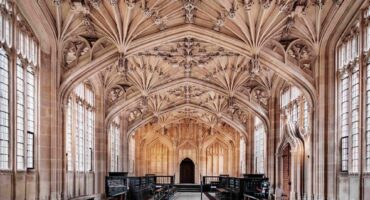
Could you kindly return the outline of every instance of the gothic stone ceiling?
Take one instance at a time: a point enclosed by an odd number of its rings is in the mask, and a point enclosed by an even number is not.
[[[59,48],[62,53],[60,60],[62,75],[61,85],[66,87],[74,85],[98,74],[104,87],[107,109],[107,117],[111,118],[121,112],[126,112],[129,117],[129,126],[134,128],[154,120],[159,121],[163,118],[182,118],[197,119],[210,125],[218,121],[226,122],[245,131],[245,120],[249,113],[255,114],[266,120],[267,112],[273,86],[282,80],[293,81],[292,84],[305,84],[312,89],[316,56],[320,45],[322,32],[332,14],[341,5],[341,0],[54,0],[46,1],[50,14],[54,18]]]
[[[142,127],[142,131],[139,130],[131,135],[139,140],[135,140],[143,142],[146,141],[151,142],[156,140],[159,138],[166,138],[174,144],[177,144],[177,146],[181,146],[188,143],[198,146],[202,145],[206,141],[210,139],[214,138],[218,136],[221,138],[228,139],[226,141],[232,142],[240,139],[240,134],[237,133],[232,127],[225,123],[221,123],[216,126],[210,126],[210,125],[200,121],[197,119],[192,119],[186,118],[184,119],[177,119],[169,123],[164,124],[160,123],[160,125],[152,123],[149,123]],[[200,129],[199,133],[195,133],[191,131],[192,125]],[[179,128],[183,128],[186,130],[184,132],[180,131],[173,131]]]

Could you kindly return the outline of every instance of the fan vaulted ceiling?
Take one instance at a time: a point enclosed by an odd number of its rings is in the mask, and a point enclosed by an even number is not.
[[[150,122],[165,124],[181,119],[191,119],[213,126],[220,122],[226,123],[242,132],[246,132],[246,119],[252,115],[257,115],[266,122],[269,103],[275,85],[285,81],[296,85],[310,95],[314,94],[315,90],[314,82],[317,51],[321,41],[321,36],[327,25],[330,18],[342,2],[339,0],[116,0],[56,0],[45,2],[57,28],[58,45],[63,55],[60,63],[62,76],[60,89],[67,95],[76,84],[98,75],[103,86],[107,108],[106,113],[108,121],[123,111],[128,117],[130,130]]]

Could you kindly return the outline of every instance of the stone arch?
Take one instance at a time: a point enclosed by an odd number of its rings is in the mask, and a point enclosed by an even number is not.
[[[195,143],[188,141],[186,141],[182,143],[178,146],[178,149],[179,151],[185,148],[190,147],[191,147],[196,150],[198,148]],[[178,158],[178,161],[181,162],[181,160],[188,158],[192,160],[193,160],[194,164],[197,165],[197,162],[196,162],[198,159],[198,154],[196,154],[194,158],[194,155],[185,155]]]
[[[208,113],[215,114],[210,110],[201,106],[190,104],[181,104],[183,105],[179,105],[174,108],[170,108],[165,110],[158,114],[160,115],[177,110],[181,109],[184,107],[189,107],[199,109],[204,111]],[[150,116],[138,122],[139,123],[132,125],[128,131],[128,135],[131,135],[137,128],[150,122],[155,116],[153,115]],[[232,127],[244,134],[246,135],[246,130],[238,124],[234,122],[230,119],[225,117],[221,117],[221,120],[225,121],[228,124]]]
[[[149,173],[153,173],[158,174],[158,172],[163,175],[167,175],[172,173],[173,169],[171,164],[173,159],[174,153],[174,148],[172,142],[167,137],[163,136],[159,136],[151,140],[145,140],[148,142],[142,147],[145,147],[143,152],[142,152],[141,156],[144,157],[144,161],[140,164],[146,166],[146,168],[143,172]],[[162,168],[161,166],[159,170],[156,166],[156,171],[153,171],[152,166],[150,161],[154,160],[149,158],[153,156],[156,156],[161,162]],[[149,155],[149,152],[158,151],[159,153],[160,154]],[[163,146],[168,147],[165,149],[163,147]],[[167,151],[165,152],[162,151],[167,149]],[[161,159],[158,158],[159,155]]]
[[[177,119],[170,121],[167,122],[163,125],[166,126],[167,126],[174,123],[184,119],[185,118],[177,118]],[[190,117],[190,119],[196,120],[197,121],[203,124],[207,125],[207,123],[197,118]],[[226,135],[222,133],[222,129],[220,129],[220,128],[216,126],[215,128],[214,126],[215,130],[219,131],[219,133],[226,136]],[[247,140],[247,135],[244,134],[240,134],[241,137],[245,140]],[[162,127],[159,126],[155,128],[154,131],[156,131],[162,128]]]
[[[198,147],[193,143],[189,141],[186,141],[184,142],[178,146],[177,151],[178,158],[176,158],[175,162],[175,166],[177,167],[175,175],[176,179],[176,182],[180,182],[180,165],[183,160],[189,158],[187,159],[191,159],[194,164],[195,168],[195,183],[199,183],[201,181],[196,177],[200,177],[200,170],[199,172],[200,167],[200,163]],[[194,152],[188,152],[187,154],[181,155],[180,155],[182,150],[183,151],[187,149],[191,149],[189,150]]]
[[[160,93],[170,88],[175,87],[181,84],[190,83],[202,88],[209,90],[215,91],[220,94],[227,96],[227,92],[223,89],[216,85],[208,83],[204,81],[191,78],[183,78],[178,80],[172,81],[162,85],[155,87],[152,92],[147,95]],[[233,96],[236,97],[236,102],[256,115],[260,116],[264,123],[268,123],[267,111],[261,106],[255,102],[245,100],[245,96],[237,93]],[[111,118],[111,116],[116,114],[122,110],[126,109],[134,104],[140,100],[141,96],[140,95],[133,97],[130,101],[124,100],[118,101],[108,109],[107,119]]]
[[[221,145],[224,149],[227,149],[227,152],[224,163],[226,163],[229,165],[224,166],[224,169],[222,170],[223,174],[227,171],[227,174],[238,176],[237,171],[239,171],[234,169],[234,168],[237,164],[233,158],[236,149],[235,146],[234,141],[230,140],[227,140],[227,142],[224,142],[223,138],[222,138],[218,135],[213,135],[203,142],[202,147],[200,150],[200,156],[203,158],[200,160],[204,161],[200,164],[203,166],[203,170],[207,170],[208,172],[207,165],[207,151],[208,147],[213,146],[211,145],[217,144]],[[208,174],[204,171],[202,171],[203,174]],[[225,170],[225,166],[226,167],[226,171],[223,170]],[[234,156],[237,157],[239,156]]]
[[[244,43],[240,41],[225,35],[211,31],[211,35],[218,34],[220,35],[217,37],[211,37],[204,33],[205,30],[193,25],[184,25],[186,26],[176,27],[176,29],[169,29],[165,31],[144,37],[136,40],[132,42],[127,53],[127,55],[133,54],[141,49],[145,47],[153,47],[161,43],[170,41],[184,37],[196,37],[213,44],[220,45],[225,47],[247,57],[251,57],[250,53],[244,48],[246,47]],[[117,60],[118,56],[117,49],[113,48],[113,49],[104,51],[107,52],[103,54],[98,58],[90,62],[82,61],[76,69],[72,69],[69,73],[63,76],[63,80],[60,88],[60,94],[62,98],[70,86],[103,69]],[[310,95],[312,101],[316,101],[316,91],[312,80],[307,77],[302,77],[302,70],[295,66],[289,65],[273,57],[269,54],[262,51],[260,54],[261,63],[277,72],[279,74],[285,79],[293,83]]]
[[[195,183],[195,172],[196,168],[193,160],[187,157],[181,161],[179,166],[180,170],[180,183]]]
[[[290,198],[304,198],[307,190],[306,185],[308,185],[305,180],[308,172],[305,166],[305,142],[301,136],[297,127],[291,123],[284,119],[282,133],[276,151],[276,157],[277,161],[276,165],[276,173],[278,177],[277,182],[276,188],[282,188],[283,184],[284,161],[283,157],[285,148],[290,148],[290,166],[291,184],[290,195],[289,193]]]

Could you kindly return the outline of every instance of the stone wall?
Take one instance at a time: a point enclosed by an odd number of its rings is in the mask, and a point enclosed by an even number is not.
[[[231,176],[238,176],[241,174],[239,165],[240,161],[239,152],[241,135],[236,131],[230,127],[225,125],[220,127],[220,129],[212,129],[204,124],[198,123],[192,120],[182,120],[176,123],[163,127],[165,128],[154,129],[155,125],[147,125],[136,131],[134,136],[136,144],[142,144],[136,147],[135,162],[135,175],[155,174],[160,175],[171,175],[175,174],[176,178],[176,182],[179,182],[179,168],[181,161],[187,158],[191,159],[195,165],[195,182],[199,184],[199,179],[200,175],[204,176],[208,176],[224,174],[228,174]]]

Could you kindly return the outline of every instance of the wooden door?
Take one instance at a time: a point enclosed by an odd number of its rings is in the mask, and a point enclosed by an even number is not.
[[[291,183],[291,155],[290,151],[291,151],[290,145],[288,145],[283,151],[282,162],[283,160],[283,193],[285,196],[284,200],[285,199],[290,199]]]
[[[192,160],[188,158],[187,158],[183,160],[180,165],[180,183],[194,183],[195,177],[195,166]]]

